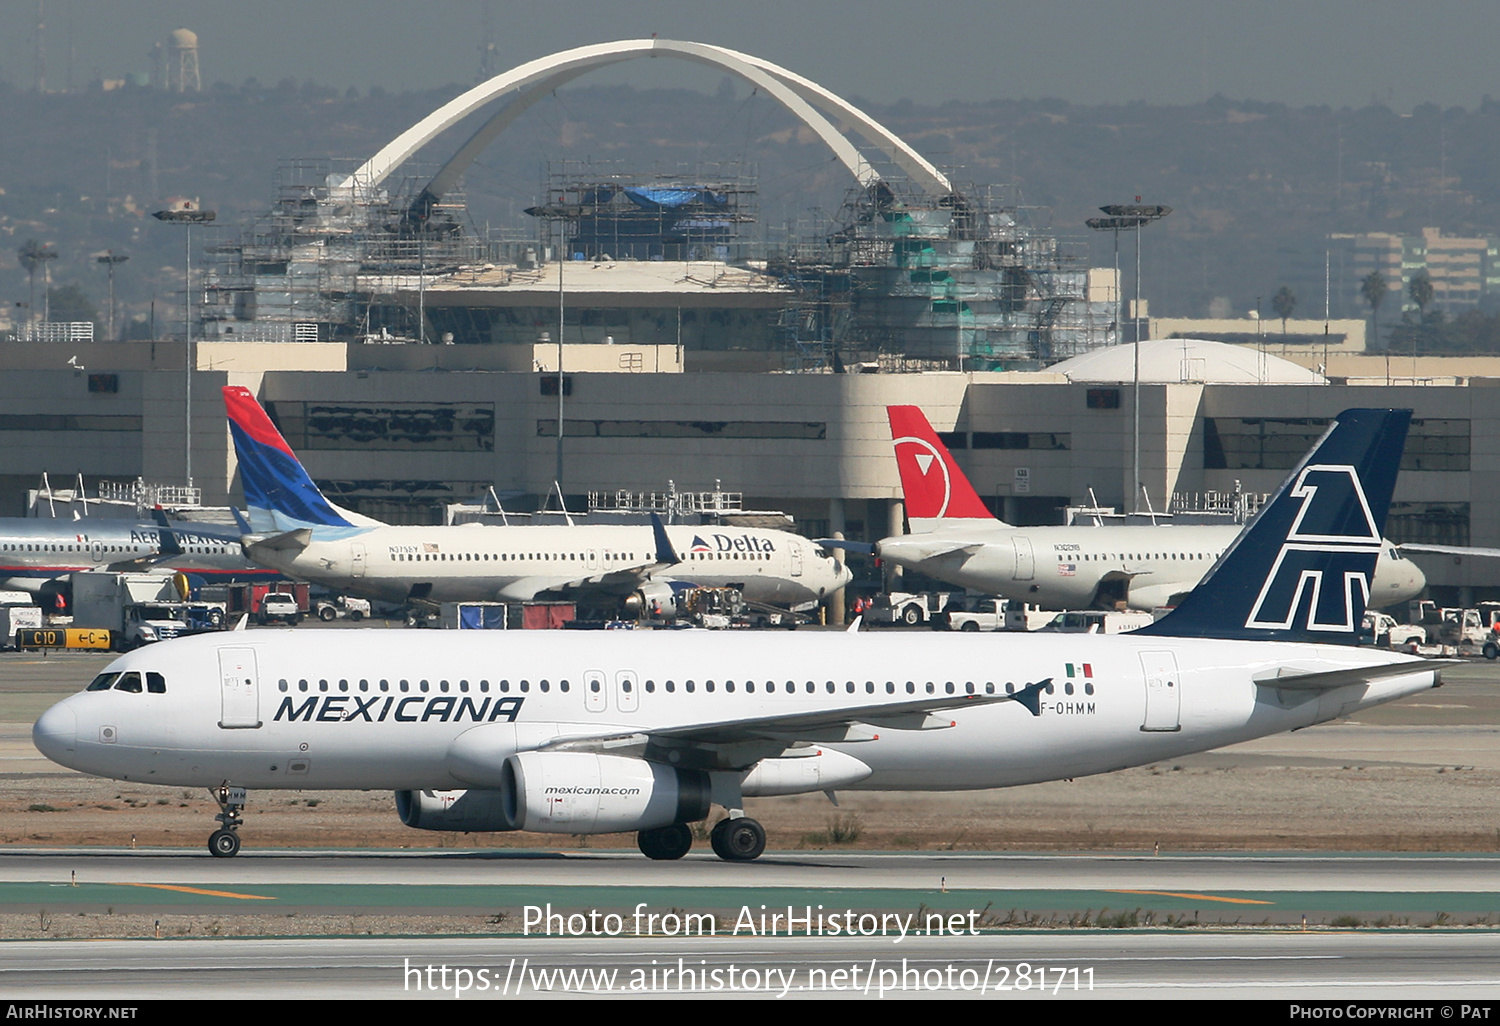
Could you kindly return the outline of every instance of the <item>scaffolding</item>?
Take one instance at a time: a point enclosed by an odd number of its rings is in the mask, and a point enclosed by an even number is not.
[[[543,242],[552,238],[558,225],[567,241],[566,252],[577,259],[600,259],[728,262],[735,257],[741,226],[757,221],[755,168],[738,162],[718,162],[646,174],[608,163],[564,161],[547,165],[542,188],[546,201],[524,211],[542,224]]]
[[[851,360],[874,361],[881,367],[912,364],[972,369],[1055,361],[1109,343],[1113,340],[1113,312],[1107,305],[1088,302],[1086,266],[1065,253],[1055,237],[1026,226],[1022,209],[998,201],[994,186],[980,192],[972,188],[935,198],[900,180],[885,180],[851,191],[830,229],[820,237],[799,239],[788,261],[806,304],[812,302],[827,312],[828,327],[817,337],[824,347]]]

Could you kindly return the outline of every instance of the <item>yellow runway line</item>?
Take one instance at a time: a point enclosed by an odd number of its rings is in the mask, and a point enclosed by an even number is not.
[[[1161,896],[1228,903],[1266,905],[1273,905],[1275,902],[1252,899],[1244,899],[1183,892],[1172,892],[1148,890],[1112,890],[1111,893]]]
[[[184,886],[130,882],[132,883],[118,883],[117,886],[129,886],[167,890],[200,895],[231,898],[243,900],[277,900],[276,896],[261,896],[203,889]]]

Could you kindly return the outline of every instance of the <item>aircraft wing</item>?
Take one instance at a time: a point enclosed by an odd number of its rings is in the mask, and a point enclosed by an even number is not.
[[[1434,686],[1440,684],[1441,667],[1457,661],[1437,661],[1412,659],[1399,662],[1316,671],[1302,669],[1292,666],[1281,666],[1257,675],[1254,680],[1257,684],[1295,691],[1325,691],[1354,684],[1367,683],[1386,678],[1431,672],[1435,677]]]
[[[1043,681],[1015,694],[983,695],[924,696],[903,702],[883,703],[693,724],[638,732],[560,737],[541,747],[545,750],[618,751],[637,748],[645,758],[660,758],[665,751],[697,750],[713,753],[717,765],[742,769],[798,743],[860,742],[877,740],[881,730],[920,730],[947,729],[955,724],[948,712],[1015,700],[1030,709],[1048,682]],[[670,761],[681,764],[677,756]]]

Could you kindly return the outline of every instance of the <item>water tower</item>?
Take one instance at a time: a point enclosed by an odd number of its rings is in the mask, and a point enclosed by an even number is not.
[[[198,39],[195,33],[187,29],[178,29],[170,33],[164,45],[163,73],[160,80],[164,88],[170,92],[201,92],[198,58]]]

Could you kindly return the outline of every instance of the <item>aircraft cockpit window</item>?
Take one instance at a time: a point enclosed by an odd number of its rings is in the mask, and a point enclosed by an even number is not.
[[[122,674],[119,680],[115,685],[115,690],[119,690],[131,693],[139,693],[143,690],[141,678],[139,672],[131,672]]]
[[[147,692],[154,694],[162,694],[166,693],[166,686],[164,677],[162,674],[154,672],[147,672],[146,676]]]
[[[86,690],[90,692],[99,691],[105,691],[110,689],[121,674],[117,673],[103,673],[96,677],[88,686]]]

